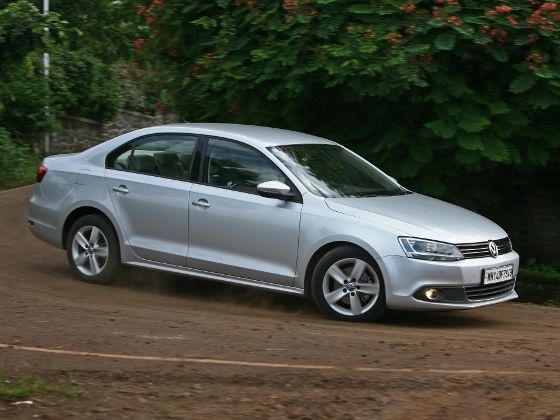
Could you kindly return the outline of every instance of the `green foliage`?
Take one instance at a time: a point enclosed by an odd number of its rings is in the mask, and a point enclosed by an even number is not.
[[[10,139],[7,131],[0,127],[0,189],[11,188],[32,183],[41,160],[39,156],[30,153],[24,148],[13,143]]]
[[[67,0],[52,2],[53,9],[48,16],[41,14],[42,1],[17,0],[0,2],[0,126],[10,133],[11,140],[33,150],[46,133],[56,130],[55,116],[68,114],[101,120],[111,119],[123,106],[123,95],[114,71],[113,62],[118,59],[130,57],[132,53],[130,37],[135,28],[130,19],[122,21],[127,11],[120,3],[107,0],[86,3]],[[47,79],[44,74],[43,52],[50,52],[50,74]]]
[[[525,282],[530,283],[541,284],[545,285],[560,284],[560,273],[552,268],[546,269],[545,267],[541,267],[541,269],[535,270],[531,268],[521,268],[519,271],[519,282],[523,283]]]
[[[445,51],[446,50],[451,50],[455,47],[456,41],[456,35],[453,33],[448,32],[446,33],[442,33],[438,35],[435,39],[435,40],[434,44],[437,50]]]
[[[51,55],[51,62],[52,68],[50,81],[52,94],[52,100],[51,105],[67,114],[85,117],[97,120],[110,120],[122,109],[123,99],[111,63],[105,63],[86,48],[78,50],[71,50],[57,49]]]
[[[526,271],[542,273],[555,274],[558,276],[557,280],[560,281],[560,260],[552,263],[544,264],[538,262],[533,258],[529,258],[528,260],[523,262],[522,267]]]
[[[108,64],[131,58],[133,51],[132,42],[137,33],[136,23],[132,17],[134,13],[130,8],[124,5],[120,1],[108,0],[84,1],[68,0],[51,0],[50,6],[51,10],[61,16],[66,23],[66,36],[62,45],[66,51],[82,51],[87,48],[88,54],[103,63]],[[34,0],[39,8],[44,0]]]
[[[27,1],[19,0],[10,3],[0,10],[0,67],[2,71],[0,75],[0,125],[10,132],[13,138],[31,145],[33,140],[52,128],[52,122],[44,115],[49,95],[47,81],[43,76],[41,51],[46,48],[45,27],[52,28],[54,38],[60,23],[55,15],[49,18],[42,16],[37,8]]]
[[[53,394],[65,395],[71,397],[78,397],[83,394],[83,390],[79,387],[76,379],[74,375],[69,375],[69,384],[52,384],[34,375],[25,375],[14,378],[8,378],[0,373],[0,401],[9,402],[40,395]]]
[[[455,188],[480,173],[490,189],[497,189],[512,177],[523,178],[534,167],[559,165],[560,148],[556,142],[541,141],[560,129],[560,121],[556,116],[560,110],[560,7],[556,2],[522,0],[501,4],[492,1],[454,0],[419,1],[389,0],[382,2],[319,0],[238,0],[211,2],[186,2],[178,0],[127,1],[128,7],[135,10],[146,33],[136,43],[136,51],[154,88],[160,90],[164,101],[188,120],[218,120],[278,126],[311,132],[347,143],[408,185],[461,201],[468,188]],[[482,196],[483,183],[473,190]]]

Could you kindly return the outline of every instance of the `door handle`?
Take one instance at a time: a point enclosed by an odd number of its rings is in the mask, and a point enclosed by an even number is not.
[[[200,200],[192,201],[192,205],[204,208],[209,208],[210,206],[210,205],[206,199],[198,199]]]
[[[117,187],[112,187],[113,191],[122,193],[127,194],[129,191],[125,185],[120,185]]]

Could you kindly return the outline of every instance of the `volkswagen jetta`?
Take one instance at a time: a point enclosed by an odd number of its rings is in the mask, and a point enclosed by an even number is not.
[[[141,267],[312,297],[320,312],[341,320],[374,320],[387,308],[410,310],[446,310],[475,308],[517,298],[515,283],[519,260],[505,231],[491,221],[466,209],[409,191],[372,164],[336,142],[301,133],[264,127],[228,124],[176,124],[141,129],[107,141],[78,154],[46,157],[38,170],[35,191],[29,203],[28,225],[35,236],[66,251],[69,263],[79,278],[94,283],[109,283],[122,265]]]

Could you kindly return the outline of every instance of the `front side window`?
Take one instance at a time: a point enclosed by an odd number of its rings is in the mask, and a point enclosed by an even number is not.
[[[210,138],[208,144],[205,156],[203,181],[209,185],[255,194],[257,193],[257,185],[263,182],[276,180],[275,181],[286,182],[286,178],[279,169],[275,166],[263,155],[250,147],[226,140],[222,139]]]
[[[272,147],[269,149],[313,194],[329,198],[352,197],[361,197],[385,195],[396,195],[403,194],[404,190],[394,181],[372,165],[340,146],[327,144],[298,144],[294,145]]]
[[[112,169],[123,170],[183,180],[189,179],[189,175],[195,149],[198,138],[195,136],[167,134],[146,136],[129,143],[110,154],[107,160],[107,167]]]

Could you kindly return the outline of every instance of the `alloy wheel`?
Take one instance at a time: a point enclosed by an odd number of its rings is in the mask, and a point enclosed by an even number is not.
[[[378,300],[380,293],[380,282],[375,270],[366,262],[357,258],[345,258],[337,261],[328,268],[324,275],[322,283],[322,291],[325,300],[332,310],[342,315],[352,317],[359,316],[364,314],[371,310]]]
[[[84,226],[75,232],[72,242],[72,248],[71,255],[76,268],[83,274],[87,276],[93,276],[97,275],[103,271],[107,264],[109,256],[109,248],[108,241],[104,233],[97,226]]]

